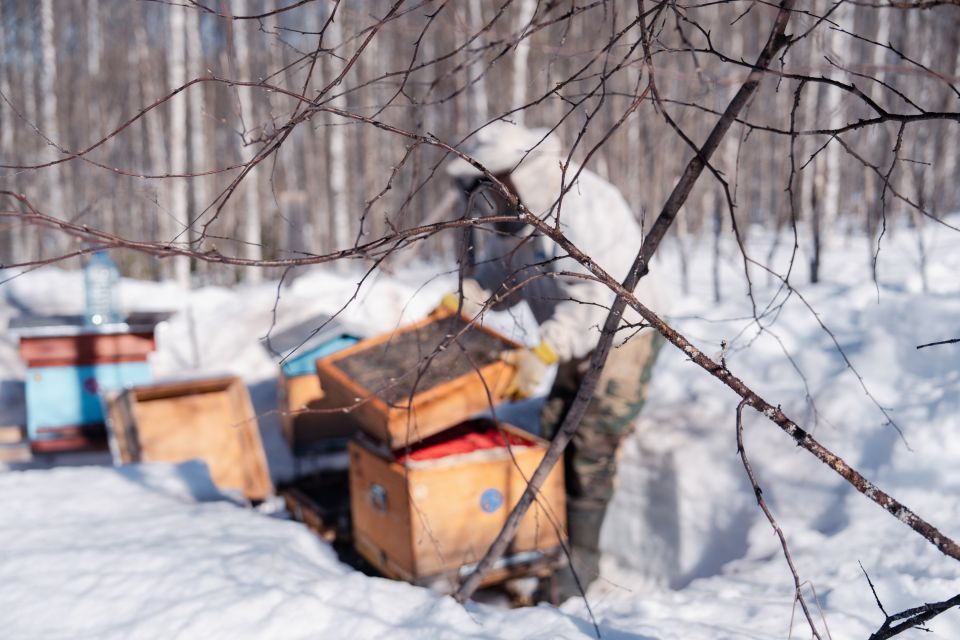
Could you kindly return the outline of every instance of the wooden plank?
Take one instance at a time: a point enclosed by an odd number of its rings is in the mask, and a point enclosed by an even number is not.
[[[105,438],[86,435],[82,432],[72,432],[49,439],[30,440],[30,450],[36,454],[43,454],[86,451],[105,451],[107,447]]]
[[[279,379],[283,390],[281,394],[283,408],[288,410],[295,411],[306,407],[312,402],[322,399],[324,395],[318,375],[285,376],[281,372]]]
[[[414,574],[414,558],[411,536],[412,528],[406,479],[398,465],[390,466],[370,450],[355,441],[348,443],[350,483],[351,509],[356,550],[375,566],[386,574],[396,578]]]
[[[281,373],[278,379],[278,402],[282,413],[281,422],[284,435],[295,454],[306,446],[324,440],[345,439],[354,435],[360,427],[352,414],[345,413],[323,393],[318,375],[287,376]]]
[[[481,582],[480,588],[501,583],[512,578],[534,576],[545,578],[551,575],[565,560],[561,546],[552,548],[537,549],[535,553],[523,552],[504,556],[501,560],[503,566],[497,566],[489,571]],[[433,575],[416,577],[412,582],[417,585],[452,594],[466,575],[470,573],[474,565],[469,564],[456,569]]]
[[[199,378],[164,382],[136,387],[134,396],[138,403],[169,398],[221,391],[225,389],[235,382],[240,382],[239,378],[233,377],[213,377],[209,378]]]
[[[111,391],[104,394],[103,398],[105,418],[107,427],[108,443],[114,461],[126,464],[132,462],[129,444],[127,440],[127,430],[132,421],[126,406],[125,401],[127,396],[117,391]]]
[[[2,425],[0,428],[0,444],[17,444],[25,441],[25,436],[23,427],[19,425]]]
[[[21,338],[19,347],[20,355],[29,367],[48,366],[62,366],[82,364],[99,364],[125,362],[141,362],[146,360],[148,354],[154,350],[155,344],[152,332],[120,334],[86,334],[67,336],[42,336]]]
[[[321,386],[332,407],[350,407],[349,413],[363,429],[381,441],[390,442],[392,437],[388,428],[389,408],[385,403],[363,387],[358,385],[338,368],[332,360],[322,359],[316,363]]]
[[[493,530],[503,520],[495,513],[485,513],[480,506],[480,497],[485,490],[501,490],[508,484],[509,470],[500,460],[491,462],[428,470],[410,470],[411,509],[422,514],[413,524],[412,538],[415,542],[416,569],[418,575],[429,575],[479,561],[496,534]]]
[[[32,459],[32,455],[30,447],[27,443],[22,443],[12,444],[6,443],[0,445],[0,463],[17,463],[28,462]]]
[[[280,418],[281,424],[281,429],[285,439],[292,448],[295,440],[294,427],[294,416],[291,412],[296,411],[302,405],[306,404],[299,389],[295,387],[295,381],[302,376],[290,377],[285,376],[282,372],[278,375],[277,394],[278,407],[281,412]],[[316,386],[319,390],[319,378]]]
[[[388,415],[387,428],[391,449],[398,449],[410,443],[419,441],[454,425],[475,414],[479,413],[500,402],[513,376],[513,367],[502,362],[495,362],[476,371],[428,389],[416,395],[410,409],[391,408]]]
[[[239,489],[250,499],[263,499],[273,492],[255,415],[245,386],[239,378],[229,377],[158,384],[131,388],[107,399],[110,426],[121,462],[179,462],[198,458],[207,462],[214,484],[223,489]]]
[[[328,543],[333,543],[336,538],[336,523],[325,521],[320,510],[308,495],[292,487],[281,492],[288,510],[295,520],[303,523]]]
[[[294,519],[304,523],[328,542],[349,542],[351,536],[350,529],[350,507],[349,474],[345,471],[323,471],[299,479],[282,489],[280,493]]]
[[[263,499],[273,494],[273,487],[259,429],[255,411],[246,386],[241,379],[235,378],[233,383],[229,387],[234,406],[240,410],[241,423],[231,426],[239,431],[242,442],[242,455],[239,462],[242,466],[244,474],[244,492],[247,497],[253,499]]]
[[[105,427],[103,423],[52,427],[41,427],[37,429],[37,437],[30,440],[30,449],[35,453],[57,453],[75,451],[101,451],[107,449],[107,436]]]

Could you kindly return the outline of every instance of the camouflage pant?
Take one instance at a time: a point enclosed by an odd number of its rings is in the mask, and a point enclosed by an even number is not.
[[[611,350],[594,395],[577,431],[565,451],[565,475],[571,524],[571,538],[573,533],[575,511],[599,511],[600,518],[613,493],[618,450],[622,440],[633,431],[638,416],[644,404],[653,365],[664,339],[656,331],[646,331]],[[541,431],[546,438],[553,438],[569,409],[589,365],[588,356],[560,364],[556,380],[546,402],[541,419]]]

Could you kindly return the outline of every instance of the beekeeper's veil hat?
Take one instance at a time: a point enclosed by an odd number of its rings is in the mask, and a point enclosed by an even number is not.
[[[546,128],[529,129],[521,125],[499,120],[487,125],[468,140],[461,149],[494,175],[509,173],[520,167],[524,167],[544,158],[559,158],[561,154],[561,146],[558,137]],[[447,166],[446,172],[450,177],[466,180],[483,176],[482,172],[473,165],[461,158],[457,157]]]

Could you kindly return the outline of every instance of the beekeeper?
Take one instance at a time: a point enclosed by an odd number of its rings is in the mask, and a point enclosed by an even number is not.
[[[539,325],[539,343],[533,348],[504,355],[518,370],[509,392],[515,399],[532,395],[554,363],[559,367],[550,391],[541,418],[542,436],[552,439],[570,407],[587,368],[615,294],[601,283],[569,274],[590,275],[584,267],[568,256],[556,243],[518,220],[474,228],[473,259],[459,292],[445,296],[442,304],[472,316],[489,307],[504,308],[526,300]],[[532,214],[556,224],[570,241],[618,281],[623,281],[643,240],[638,220],[618,189],[598,175],[571,163],[562,171],[566,157],[556,136],[545,129],[531,129],[498,120],[478,132],[463,150],[511,190]],[[641,317],[628,308],[591,403],[565,453],[569,535],[580,580],[591,581],[598,573],[600,527],[613,492],[618,450],[623,439],[633,430],[645,399],[651,370],[662,340],[657,332],[648,328],[639,331]],[[475,166],[457,157],[447,168],[464,194],[471,215],[511,214],[510,205]],[[663,311],[649,276],[642,279],[636,292],[640,300],[655,310]],[[561,184],[570,185],[561,199]]]

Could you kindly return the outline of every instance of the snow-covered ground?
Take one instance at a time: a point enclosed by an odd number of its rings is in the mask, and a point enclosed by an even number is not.
[[[200,467],[189,465],[121,468],[87,467],[0,473],[0,636],[15,638],[82,637],[590,637],[594,631],[581,598],[561,606],[507,610],[476,604],[463,609],[450,599],[402,583],[366,577],[340,564],[329,547],[300,526],[220,501]],[[877,287],[869,278],[867,241],[856,236],[835,239],[824,261],[822,284],[806,285],[801,254],[793,282],[817,316],[793,295],[758,336],[738,261],[728,253],[723,276],[725,300],[712,304],[710,265],[706,257],[691,262],[690,292],[673,300],[673,324],[709,354],[725,351],[728,367],[839,455],[954,539],[960,536],[960,371],[959,344],[917,350],[915,345],[960,336],[960,234],[927,226],[928,291],[922,289],[915,236],[903,228],[884,240]],[[587,597],[605,638],[786,638],[809,637],[777,539],[757,507],[736,451],[733,394],[668,346],[661,355],[641,423],[623,452],[617,493],[602,531],[603,574]],[[745,413],[746,447],[767,501],[784,531],[823,637],[865,638],[883,622],[860,565],[869,573],[888,612],[950,597],[960,591],[960,566],[851,488],[764,418]],[[127,308],[181,310],[163,329],[152,365],[157,376],[229,371],[244,376],[262,413],[272,408],[276,364],[258,341],[270,327],[277,284],[233,290],[209,288],[184,293],[170,285],[124,281],[122,296]],[[377,333],[425,315],[454,279],[427,266],[369,278],[343,319]],[[0,288],[0,326],[21,309],[53,313],[79,312],[83,300],[80,275],[49,268],[12,280]],[[279,329],[346,304],[362,274],[313,270],[282,289],[276,321]],[[5,331],[0,336],[0,424],[22,421],[22,376],[14,339]],[[260,420],[273,473],[282,480],[291,463],[271,414]],[[679,289],[679,253],[667,244],[652,274],[668,289]],[[935,618],[924,637],[960,638],[960,611]],[[755,300],[762,310],[779,288],[765,274],[753,272]],[[837,351],[835,338],[873,396],[903,431],[902,439]],[[771,239],[758,234],[749,240],[758,257],[766,255]]]

